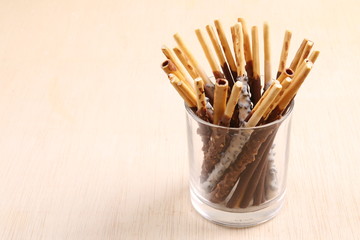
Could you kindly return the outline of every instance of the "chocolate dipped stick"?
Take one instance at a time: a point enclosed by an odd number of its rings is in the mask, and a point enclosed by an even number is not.
[[[268,152],[269,152],[273,142],[276,132],[277,129],[273,129],[272,133],[271,133],[261,147],[262,148],[264,148],[264,154],[257,159],[259,162],[257,167],[252,175],[245,192],[244,196],[241,200],[239,206],[241,208],[245,208],[249,206],[250,202],[250,201],[254,199],[254,201],[253,205],[255,205],[255,203],[254,194],[255,194],[261,178],[262,178],[262,172],[265,171],[266,160]],[[257,193],[261,195],[263,193]],[[261,185],[260,188],[262,188]]]
[[[208,61],[212,70],[215,79],[220,78],[225,78],[225,75],[222,73],[220,68],[216,61],[212,52],[205,40],[204,34],[202,33],[201,29],[196,29],[195,32],[198,39]]]
[[[266,140],[267,136],[272,133],[272,129],[262,129],[255,132],[254,133],[251,138],[247,141],[238,157],[234,163],[226,169],[224,174],[219,182],[211,193],[210,201],[214,203],[219,203],[225,200],[238,180],[240,175],[245,169],[247,165],[255,160],[255,157],[258,153],[260,147]]]
[[[216,165],[221,157],[222,151],[226,145],[226,141],[228,137],[228,130],[224,128],[214,128],[209,143],[208,151],[204,154],[204,160],[202,166],[201,178],[201,182],[203,182],[207,179],[209,175]],[[231,117],[233,113],[236,104],[240,95],[242,84],[241,82],[236,82],[234,85],[232,90],[224,112],[219,125],[227,127],[230,123]]]
[[[250,78],[254,77],[253,76],[253,60],[251,46],[251,42],[247,27],[247,25],[245,19],[241,18],[238,18],[238,23],[239,21],[242,25],[242,28],[244,40],[244,53],[246,64],[246,68],[247,76]]]
[[[265,194],[265,182],[266,174],[268,163],[268,162],[269,161],[265,160],[265,165],[262,170],[258,185],[257,186],[254,194],[253,201],[253,206],[258,206],[262,203],[266,201]]]
[[[219,162],[211,173],[208,178],[203,184],[203,188],[208,191],[211,191],[220,180],[222,177],[225,171],[228,172],[227,170],[231,164],[235,164],[236,171],[235,175],[241,173],[243,169],[240,169],[248,164],[242,165],[241,160],[242,154],[243,148],[247,143],[253,130],[249,129],[243,131],[239,134],[233,136],[227,148],[223,154]],[[281,88],[281,84],[276,84],[267,95],[265,100],[261,101],[257,111],[253,112],[249,120],[244,126],[248,128],[255,127],[265,112],[267,108],[272,102],[276,95],[280,92]],[[232,177],[228,178],[226,183],[222,183],[226,186],[234,185],[237,180]],[[226,190],[221,190],[222,192],[231,191],[231,188]],[[230,172],[229,175],[234,177],[234,174]],[[250,158],[247,159],[251,160]],[[241,165],[241,167],[238,166]]]
[[[261,97],[261,90],[260,69],[260,62],[259,49],[258,28],[254,25],[251,30],[252,36],[252,46],[253,66],[253,74],[252,78],[249,83],[251,94],[251,98],[252,102],[255,106]]]
[[[240,207],[240,204],[244,197],[248,187],[249,187],[249,183],[254,173],[257,169],[259,164],[263,158],[266,154],[267,146],[261,146],[261,147],[256,155],[255,160],[249,164],[240,176],[240,178],[236,187],[231,197],[227,203],[226,206],[230,208],[235,208]],[[266,141],[265,140],[266,145],[270,144],[271,139],[270,135]]]
[[[233,77],[230,70],[229,66],[226,60],[220,45],[217,39],[214,29],[209,25],[207,25],[206,28],[208,34],[214,48],[216,54],[218,58],[222,69],[226,79],[228,80],[228,82],[234,81]]]
[[[221,20],[215,20],[214,22],[222,47],[223,50],[231,71],[234,80],[237,76],[236,75],[237,69],[236,71],[236,66],[231,50],[228,42],[221,22],[219,21]],[[233,87],[234,81],[233,82],[229,82],[230,89],[231,88]]]

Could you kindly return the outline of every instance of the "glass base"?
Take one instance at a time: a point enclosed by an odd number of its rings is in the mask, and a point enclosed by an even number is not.
[[[216,224],[228,227],[241,228],[250,227],[255,226],[270,220],[276,216],[282,208],[284,200],[285,192],[284,192],[276,198],[260,206],[255,207],[251,207],[244,209],[240,209],[232,211],[229,211],[224,208],[224,210],[213,207],[204,202],[197,196],[195,192],[190,189],[191,199],[192,204],[195,209],[201,216],[210,221]]]

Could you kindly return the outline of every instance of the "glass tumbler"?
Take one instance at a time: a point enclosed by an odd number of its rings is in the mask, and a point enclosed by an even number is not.
[[[291,118],[294,102],[292,102],[286,113],[280,119],[264,125],[250,128],[232,128],[219,126],[203,121],[190,108],[186,107],[189,163],[189,176],[191,201],[193,206],[200,215],[214,223],[230,227],[245,227],[254,226],[267,221],[276,216],[283,204],[286,187],[286,179],[288,162]]]

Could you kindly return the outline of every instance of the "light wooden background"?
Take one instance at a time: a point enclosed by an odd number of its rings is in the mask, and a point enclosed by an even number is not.
[[[2,0],[0,4],[0,239],[256,239],[360,239],[359,145],[360,99],[360,49],[359,0],[319,1],[305,0],[292,3],[284,0],[220,1],[188,1],[158,0],[154,1],[32,0]],[[186,151],[185,115],[182,103],[169,84],[159,65],[164,59],[160,49],[162,43],[174,47],[172,34],[179,32],[202,63],[207,66],[194,33],[194,28],[203,27],[219,17],[228,28],[239,17],[245,17],[250,25],[261,25],[266,19],[271,27],[273,69],[275,74],[285,28],[293,31],[290,59],[304,37],[312,39],[321,54],[313,70],[298,95],[293,117],[292,136],[286,203],[280,214],[268,223],[249,229],[229,229],[215,225],[201,218],[191,207],[188,191],[188,167]]]

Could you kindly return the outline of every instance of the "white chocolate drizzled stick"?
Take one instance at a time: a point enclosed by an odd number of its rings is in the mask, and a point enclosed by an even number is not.
[[[278,70],[276,77],[277,79],[281,74],[281,73],[285,71],[287,58],[288,58],[288,53],[289,51],[292,34],[291,31],[287,30],[285,32],[282,49],[280,59]]]
[[[250,99],[250,92],[248,82],[248,77],[246,76],[243,76],[238,78],[238,80],[242,82],[243,85],[239,101],[238,102],[239,111],[238,115],[239,121],[239,126],[243,126],[245,124],[245,120],[250,112],[251,112],[252,107],[252,103]]]

